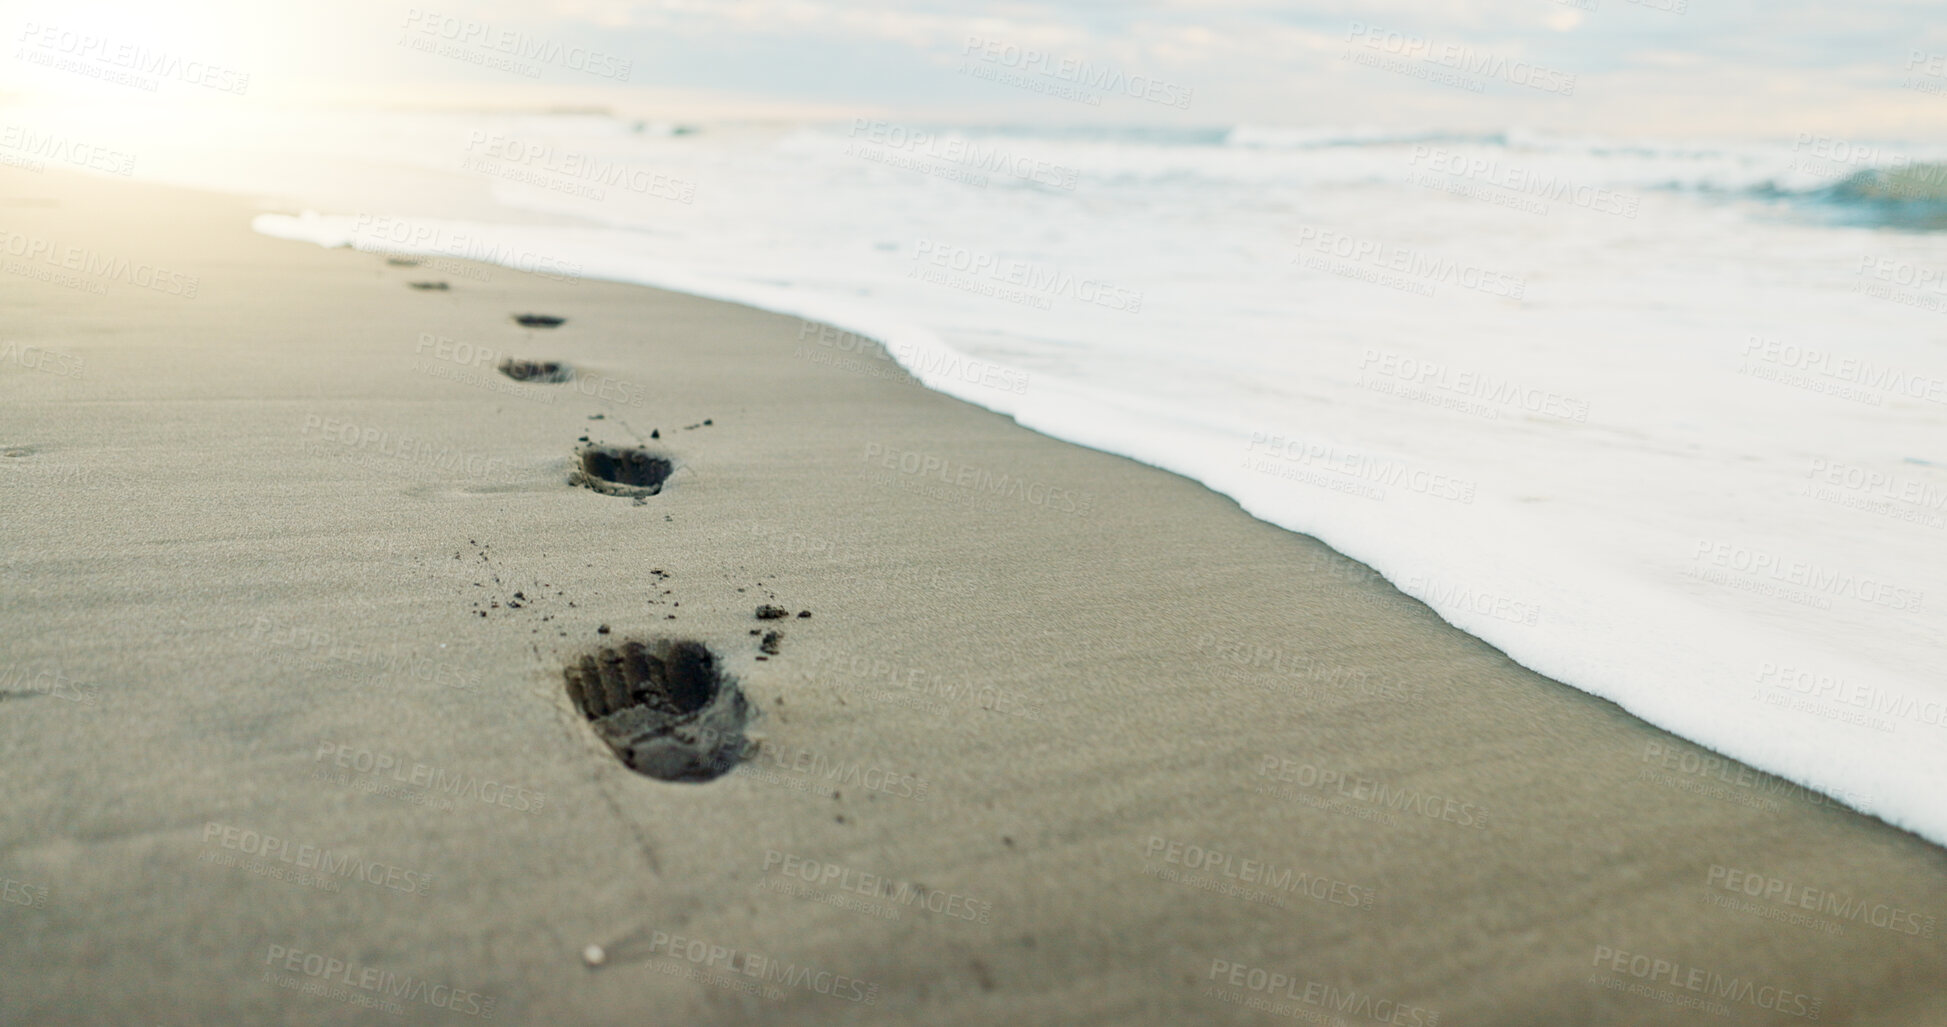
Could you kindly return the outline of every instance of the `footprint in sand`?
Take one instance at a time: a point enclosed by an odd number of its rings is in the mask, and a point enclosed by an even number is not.
[[[445,291],[450,288],[449,283],[442,281],[429,281],[427,282],[414,282],[408,283],[410,288],[423,291]]]
[[[637,497],[657,495],[676,466],[669,458],[636,447],[592,445],[580,450],[577,455],[577,468],[570,477],[570,482],[607,495]]]
[[[658,640],[648,644],[633,641],[585,655],[564,670],[568,695],[599,736],[630,769],[663,781],[705,782],[728,772],[750,749],[743,733],[751,708],[735,679],[722,673],[710,648],[693,641]]]
[[[513,315],[513,319],[522,326],[532,328],[555,328],[566,322],[564,317],[541,314],[526,313]]]
[[[517,381],[544,383],[565,383],[573,377],[572,367],[554,361],[533,361],[508,358],[501,361],[498,368],[501,373]]]

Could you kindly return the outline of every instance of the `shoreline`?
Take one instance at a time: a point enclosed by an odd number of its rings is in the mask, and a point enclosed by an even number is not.
[[[1070,1016],[1138,1022],[1262,1022],[1222,991],[1237,967],[1351,995],[1345,1009],[1425,1010],[1445,1022],[1657,1023],[1680,994],[1601,957],[1640,952],[1818,1000],[1823,1020],[1892,1025],[1947,1018],[1947,998],[1927,989],[1943,943],[1889,929],[1777,932],[1776,919],[1718,905],[1709,870],[1728,866],[1914,915],[1947,915],[1947,852],[1869,816],[1796,797],[1763,775],[1522,667],[1314,539],[1264,522],[1189,478],[1043,435],[892,373],[868,376],[794,356],[816,322],[641,286],[500,272],[488,281],[253,235],[246,202],[157,186],[1,173],[24,230],[164,265],[196,280],[194,296],[106,281],[109,296],[33,282],[12,338],[73,357],[74,375],[0,366],[7,551],[0,674],[66,681],[98,702],[0,701],[0,734],[22,769],[0,800],[0,877],[38,902],[0,904],[0,959],[24,1022],[340,1021],[340,1009],[264,979],[268,952],[311,953],[493,1000],[500,1019],[971,1023]],[[707,784],[672,784],[630,772],[581,720],[561,687],[562,667],[597,646],[658,636],[708,643],[757,709],[758,754]],[[331,894],[209,866],[211,823],[423,874],[423,896],[368,885]],[[457,338],[630,386],[641,404],[542,384],[511,392],[421,371],[420,335]],[[891,921],[824,887],[777,889],[770,856],[980,899],[991,923],[912,910]],[[471,799],[446,810],[375,793],[376,771],[320,782],[324,743],[446,780],[495,782],[546,797],[537,811]],[[676,467],[659,494],[630,499],[565,484],[580,437],[665,451]],[[814,616],[783,621],[780,652],[760,650],[751,608],[771,601]],[[1725,1023],[1793,1023],[1805,1017],[1728,999]],[[1722,798],[1646,778],[1717,788],[1685,766],[1734,767]],[[114,481],[114,502],[73,503],[76,479]],[[508,322],[526,310],[569,318],[539,333]],[[450,1022],[431,1000],[407,1004],[406,1022]],[[996,503],[953,482],[1008,480]]]
[[[1742,564],[1779,554],[1699,539],[1690,564],[1667,567],[1648,555],[1648,588],[1596,556],[1601,545],[1552,545],[1546,521],[1527,523],[1522,505],[1471,477],[1451,477],[1398,444],[1383,452],[1326,443],[1306,430],[1207,430],[1207,438],[1151,429],[1134,410],[1074,383],[995,364],[954,350],[935,332],[876,302],[691,274],[667,263],[644,265],[613,252],[592,251],[573,264],[592,279],[666,289],[799,318],[794,359],[945,394],[1007,416],[1043,435],[1163,469],[1222,495],[1267,524],[1326,541],[1364,572],[1434,609],[1441,618],[1533,671],[1610,702],[1673,733],[1833,797],[1937,844],[1947,844],[1947,827],[1922,782],[1939,755],[1926,740],[1944,722],[1924,680],[1860,655],[1878,650],[1785,631],[1751,610],[1730,610],[1719,601],[1727,592],[1830,614],[1855,577],[1817,571],[1819,591],[1763,581]],[[365,234],[369,217],[319,216],[261,215],[252,227],[274,238],[350,244],[389,254],[402,235],[428,247],[416,252],[454,256],[452,241],[517,270],[538,243],[483,227],[385,218],[389,231],[376,241]],[[1909,707],[1907,733],[1888,720],[1780,702],[1782,691],[1732,685],[1780,666],[1808,668],[1867,702]],[[940,502],[982,496],[998,471],[974,466],[956,482],[935,452],[892,452],[884,469],[906,471],[879,484],[914,489]],[[1444,367],[1432,385],[1458,395],[1476,395],[1545,418],[1588,425],[1587,401],[1463,374],[1449,381]],[[1469,546],[1414,544],[1425,533],[1458,530],[1506,547],[1516,524],[1527,528],[1512,560],[1474,556]],[[1911,615],[1920,608],[1922,592],[1859,580],[1889,612]],[[1372,363],[1388,381],[1416,378],[1395,351],[1365,348],[1360,380]],[[1436,499],[1453,506],[1429,522],[1387,513]],[[1240,455],[1235,464],[1214,458],[1226,433]],[[1527,566],[1556,566],[1554,577],[1520,571]],[[1810,725],[1820,737],[1793,744]],[[1641,637],[1661,637],[1665,644],[1646,648]]]

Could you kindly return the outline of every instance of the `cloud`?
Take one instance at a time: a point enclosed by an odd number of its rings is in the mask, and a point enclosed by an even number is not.
[[[1907,84],[1911,53],[1947,53],[1947,27],[1929,0],[1867,0],[1841,5],[1805,0],[1008,0],[973,4],[940,0],[421,0],[303,0],[269,5],[238,0],[179,0],[160,10],[137,0],[77,0],[37,6],[22,17],[116,26],[207,51],[256,73],[267,96],[290,83],[368,93],[394,83],[399,91],[525,86],[535,93],[604,90],[609,103],[706,90],[823,109],[892,110],[908,116],[991,121],[1501,127],[1516,125],[1594,131],[1788,133],[1814,128],[1860,132],[1947,129],[1947,101]],[[593,84],[553,67],[525,82],[460,60],[409,52],[396,38],[414,8],[626,56],[635,68],[625,85]],[[1053,99],[1035,78],[1010,83],[968,73],[969,40],[995,41],[1060,62],[1142,80],[1163,79],[1194,95],[1187,108],[1108,92],[1093,106]],[[1404,68],[1362,61],[1355,25],[1424,41],[1428,50],[1484,67],[1496,61],[1543,67],[1574,79],[1573,93],[1536,91],[1498,72],[1475,76],[1464,89],[1423,53]]]

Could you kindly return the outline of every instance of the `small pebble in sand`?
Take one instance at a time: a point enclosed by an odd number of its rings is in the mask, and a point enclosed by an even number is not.
[[[600,966],[605,962],[606,954],[603,948],[598,945],[591,944],[584,949],[582,955],[585,962],[590,966]]]

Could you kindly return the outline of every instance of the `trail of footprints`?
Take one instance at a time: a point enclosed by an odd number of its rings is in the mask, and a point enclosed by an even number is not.
[[[743,732],[752,710],[736,679],[720,670],[716,654],[700,641],[660,638],[643,641],[630,640],[583,655],[564,669],[567,695],[601,740],[633,771],[668,782],[704,782],[726,774],[751,748]],[[676,465],[669,456],[636,446],[591,443],[583,436],[584,445],[576,452],[569,482],[605,495],[631,497],[639,503],[660,493]],[[573,380],[573,368],[563,362],[506,358],[497,367],[506,377],[526,383],[559,384]],[[529,329],[554,329],[565,323],[566,317],[523,312],[511,316],[516,323]],[[446,291],[446,281],[407,282],[416,291]],[[780,633],[772,632],[763,639],[762,652],[775,655]],[[390,266],[413,267],[419,262],[389,257]]]

